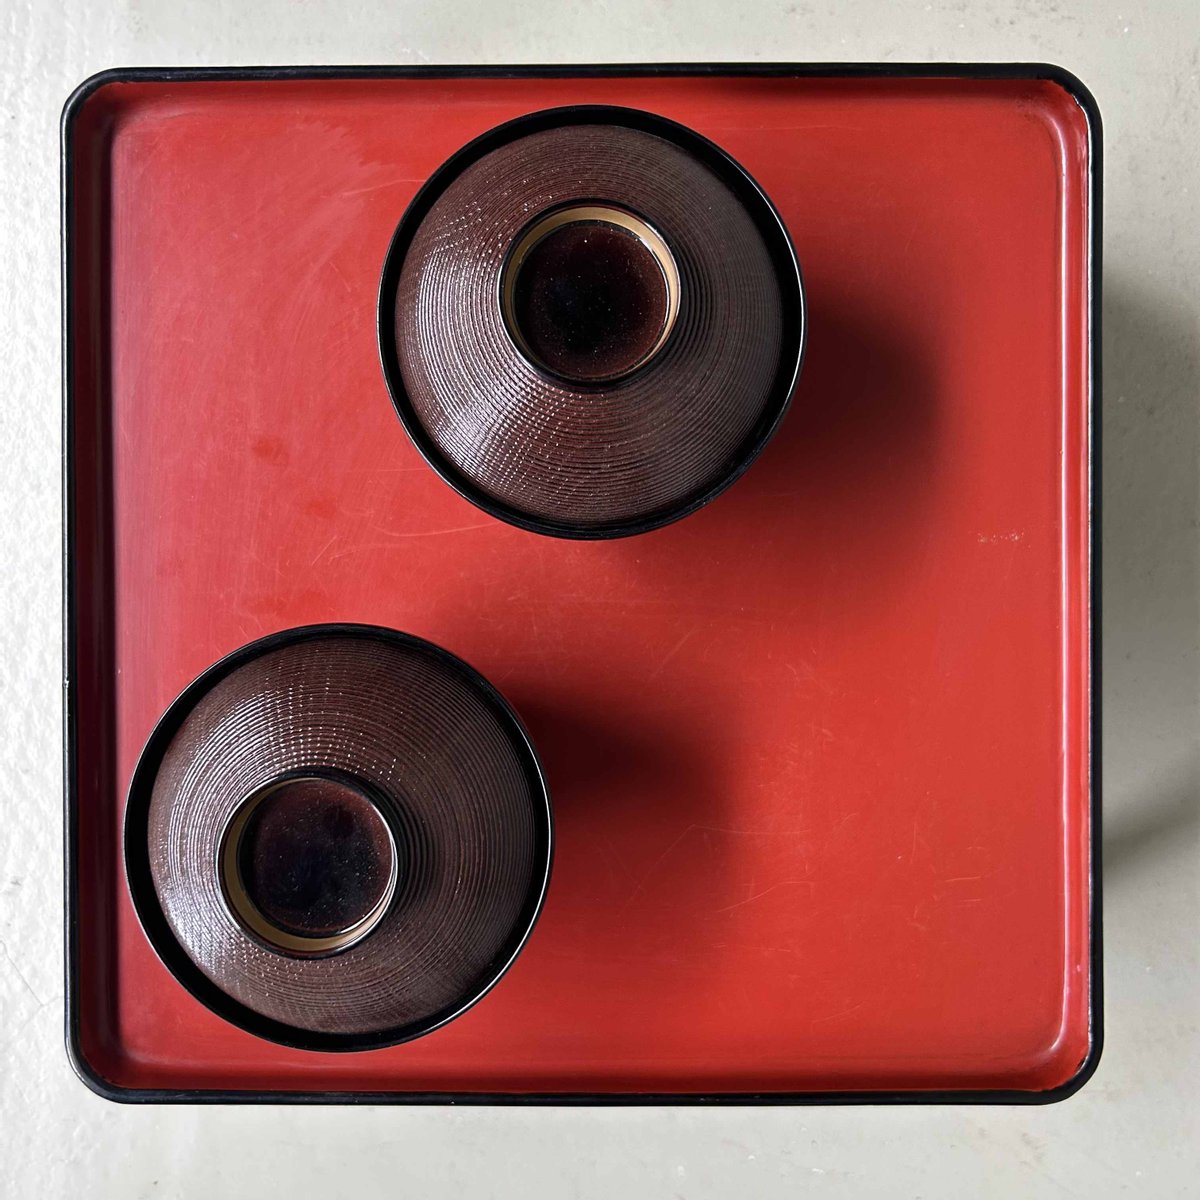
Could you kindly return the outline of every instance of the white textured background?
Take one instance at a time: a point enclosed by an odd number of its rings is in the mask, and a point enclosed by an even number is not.
[[[607,0],[348,0],[327,4],[273,0],[0,0],[0,546],[0,1195],[170,1197],[174,1196],[669,1197],[879,1196],[900,1197],[1200,1196],[1198,899],[1200,679],[1200,428],[1200,3],[1196,0],[990,0],[903,4],[880,0]],[[93,1096],[71,1075],[62,1046],[60,748],[60,535],[58,121],[62,101],[85,75],[116,65],[609,61],[634,60],[1051,60],[1072,69],[1093,89],[1104,115],[1107,163],[1104,283],[1104,721],[1107,1049],[1095,1080],[1066,1104],[1045,1108],[623,1110],[192,1108],[114,1106]]]

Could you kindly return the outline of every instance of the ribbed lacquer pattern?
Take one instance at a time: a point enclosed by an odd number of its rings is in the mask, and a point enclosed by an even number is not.
[[[717,484],[739,464],[739,451],[764,411],[779,364],[783,337],[780,285],[762,237],[739,200],[708,167],[665,138],[623,126],[577,125],[534,133],[493,151],[466,169],[435,202],[414,236],[399,277],[395,332],[403,384],[416,415],[442,454],[466,477],[497,500],[535,518],[588,526],[634,520],[679,505]],[[583,199],[607,200],[632,208],[668,241],[681,271],[682,306],[673,336],[659,356],[634,376],[601,389],[577,389],[539,374],[517,351],[504,326],[496,287],[504,256],[514,237],[540,210]]]
[[[154,783],[148,822],[151,872],[166,917],[186,953],[214,983],[249,1009],[302,1030],[354,1034],[390,1029],[428,1018],[487,985],[489,967],[509,940],[543,862],[535,862],[538,820],[545,822],[544,798],[534,797],[511,735],[471,684],[442,659],[413,648],[360,638],[332,636],[283,647],[239,667],[199,701],[171,741]],[[215,866],[221,834],[241,799],[283,771],[335,767],[365,780],[394,802],[402,873],[390,912],[364,941],[330,958],[301,960],[268,950],[248,936],[226,911]]]

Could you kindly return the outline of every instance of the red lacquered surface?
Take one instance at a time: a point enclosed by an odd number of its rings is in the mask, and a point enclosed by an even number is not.
[[[108,83],[81,103],[70,134],[73,353],[76,869],[78,1054],[97,1077],[122,1088],[415,1092],[780,1092],[1055,1088],[1074,1077],[1089,1050],[1088,121],[1072,95],[1053,81],[641,77]],[[374,346],[376,281],[392,228],[422,180],[470,136],[525,111],[572,102],[611,102],[658,111],[718,141],[751,171],[780,208],[798,248],[812,305],[808,362],[783,431],[745,478],[697,516],[642,538],[580,544],[539,537],[491,520],[458,497],[418,460],[389,404]],[[442,643],[490,676],[524,715],[545,762],[557,810],[557,856],[546,911],[518,963],[481,1005],[439,1032],[398,1048],[358,1055],[314,1055],[261,1042],[206,1011],[160,966],[137,925],[121,872],[123,796],[144,739],[175,694],[212,661],[249,640],[290,625],[339,620],[390,625]]]

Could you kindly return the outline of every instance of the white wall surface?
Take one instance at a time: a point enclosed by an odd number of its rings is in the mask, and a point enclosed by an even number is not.
[[[333,1196],[508,1197],[905,1197],[1180,1196],[1200,1193],[1198,904],[1200,627],[1200,4],[1195,0],[1006,0],[892,4],[886,0],[658,0],[515,0],[343,0],[339,3],[232,0],[0,0],[0,804],[0,1193],[17,1197]],[[630,61],[634,60],[1053,60],[1090,85],[1104,114],[1107,160],[1104,265],[1104,722],[1107,1047],[1097,1077],[1076,1097],[1055,1107],[725,1110],[132,1108],[97,1099],[73,1077],[62,1048],[60,741],[60,537],[58,119],[63,99],[85,75],[115,65]]]

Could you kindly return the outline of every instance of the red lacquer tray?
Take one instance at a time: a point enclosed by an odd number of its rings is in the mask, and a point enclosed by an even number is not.
[[[1093,703],[1091,416],[1095,377],[1099,122],[1087,91],[1054,67],[119,71],[85,83],[64,113],[68,640],[68,1028],[73,1061],[96,1090],[121,1099],[1040,1100],[1069,1095],[1094,1069],[1100,1036]],[[524,112],[576,102],[621,104],[664,114],[719,142],[759,180],[789,225],[806,277],[811,318],[808,359],[785,427],[746,477],[702,512],[645,537],[570,543],[522,531],[473,509],[425,467],[397,421],[379,370],[373,309],[384,251],[403,208],[435,167],[477,133]],[[557,860],[543,917],[515,967],[480,1005],[438,1032],[399,1047],[362,1054],[312,1054],[260,1041],[207,1011],[161,966],[139,928],[123,878],[120,839],[126,789],[143,742],[172,698],[209,664],[243,643],[285,627],[335,620],[389,625],[441,643],[491,677],[524,716],[547,769],[557,817]]]

